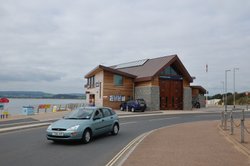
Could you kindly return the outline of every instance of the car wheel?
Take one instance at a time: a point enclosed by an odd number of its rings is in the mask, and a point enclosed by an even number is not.
[[[131,109],[131,112],[135,112],[135,108],[133,106]]]
[[[117,135],[119,131],[119,126],[116,122],[114,125],[111,133],[113,134],[111,135]]]
[[[87,129],[83,132],[82,141],[85,145],[86,144],[90,142],[92,138],[92,134],[90,130],[88,129]]]

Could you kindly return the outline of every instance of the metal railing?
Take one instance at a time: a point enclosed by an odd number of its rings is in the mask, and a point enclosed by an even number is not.
[[[229,118],[228,117],[228,112],[224,111],[221,112],[221,128],[224,130],[228,130],[228,124],[226,123],[230,123],[230,134],[233,135],[234,135],[234,132],[235,128],[240,128],[240,142],[243,143],[245,142],[245,133],[250,134],[250,133],[249,129],[245,126],[245,109],[233,109],[230,111]],[[235,110],[241,111],[240,118],[237,119],[241,121],[237,123],[236,117],[235,119],[234,117],[234,113],[232,112],[237,111]]]

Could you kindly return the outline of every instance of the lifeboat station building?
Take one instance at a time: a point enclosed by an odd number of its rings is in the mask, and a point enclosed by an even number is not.
[[[193,91],[190,85],[193,81],[193,79],[188,72],[176,54],[162,57],[150,59],[145,59],[121,64],[107,67],[107,66],[100,65],[85,75],[87,82],[85,86],[86,98],[87,104],[90,105],[110,107],[114,109],[119,109],[121,103],[131,99],[145,99],[147,106],[147,110],[192,110],[192,101]]]

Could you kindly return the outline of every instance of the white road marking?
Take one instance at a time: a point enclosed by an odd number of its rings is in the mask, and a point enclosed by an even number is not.
[[[120,123],[120,125],[124,125],[138,123],[136,122],[132,121],[134,122],[132,122]]]
[[[112,166],[116,165],[121,166],[124,161],[124,160],[121,162],[117,164],[118,160],[120,160],[122,156],[126,155],[124,156],[128,157],[130,155],[135,148],[145,137],[151,133],[151,131],[149,131],[149,132],[141,134],[141,135],[137,137],[133,140],[118,153],[110,162],[105,165],[108,166]],[[128,153],[127,155],[125,154]]]
[[[17,130],[30,128],[44,126],[50,125],[52,123],[39,123],[37,124],[33,124],[21,126],[17,126],[13,127],[5,128],[0,129],[0,134],[1,132],[12,131]]]
[[[161,121],[162,120],[175,119],[180,117],[169,117],[167,118],[160,118],[148,120],[148,121],[152,122],[150,121]]]

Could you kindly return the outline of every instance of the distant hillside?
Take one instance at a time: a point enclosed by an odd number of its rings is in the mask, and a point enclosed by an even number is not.
[[[0,97],[15,98],[46,98],[63,99],[85,99],[85,94],[76,93],[68,94],[54,94],[48,93],[37,91],[0,91]]]
[[[84,99],[87,97],[83,94],[56,94],[55,96],[54,94],[52,98],[59,99]]]

